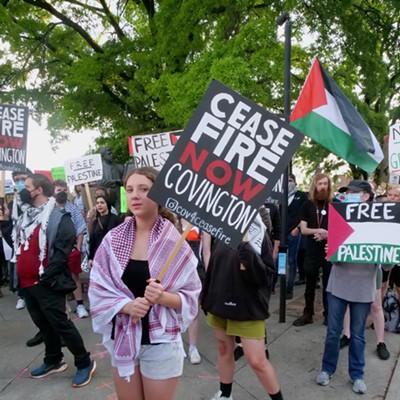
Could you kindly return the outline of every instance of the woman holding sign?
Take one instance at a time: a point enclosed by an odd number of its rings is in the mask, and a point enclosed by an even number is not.
[[[277,377],[274,368],[266,357],[264,345],[265,331],[265,321],[269,316],[268,306],[273,276],[275,271],[271,245],[261,218],[257,217],[251,226],[242,243],[236,248],[230,248],[221,241],[214,240],[211,249],[211,255],[207,268],[206,278],[203,290],[202,307],[207,313],[207,322],[214,330],[218,343],[218,368],[220,379],[220,390],[213,396],[211,400],[223,399],[232,400],[232,386],[234,371],[234,336],[240,337],[244,353],[250,366],[256,374],[263,387],[273,400],[279,400],[283,399]],[[206,235],[204,235],[204,246],[207,245]]]
[[[96,253],[90,278],[89,298],[91,303],[91,312],[94,330],[103,335],[103,343],[111,353],[115,386],[119,400],[160,400],[169,400],[174,398],[179,378],[182,373],[184,354],[181,335],[198,313],[198,298],[201,286],[196,269],[197,259],[187,243],[183,242],[166,273],[161,278],[160,274],[176,244],[180,239],[180,235],[173,223],[173,215],[146,196],[158,175],[154,168],[145,167],[133,171],[126,177],[127,206],[134,216],[107,234]]]

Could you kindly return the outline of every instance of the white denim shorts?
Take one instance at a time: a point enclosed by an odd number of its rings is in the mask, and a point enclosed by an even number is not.
[[[182,376],[185,353],[183,347],[182,341],[177,342],[164,343],[149,345],[142,345],[135,361],[135,366],[139,365],[141,373],[145,378],[156,380],[162,380]],[[116,367],[113,356],[111,356],[112,367]]]

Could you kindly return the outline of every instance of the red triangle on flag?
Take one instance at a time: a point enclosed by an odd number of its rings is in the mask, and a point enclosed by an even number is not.
[[[307,77],[304,85],[295,106],[290,118],[290,121],[294,121],[303,117],[309,113],[313,110],[323,105],[327,105],[324,82],[320,66],[318,59],[315,59],[311,69]]]
[[[132,158],[134,156],[134,152],[132,140],[132,137],[128,137],[128,142],[129,154]]]
[[[354,230],[348,223],[330,203],[329,205],[328,228],[328,246],[327,259],[331,258],[336,252],[341,244],[343,244],[346,240],[354,231]]]
[[[173,145],[177,142],[178,138],[175,134],[171,133],[170,132],[170,136],[171,142]]]

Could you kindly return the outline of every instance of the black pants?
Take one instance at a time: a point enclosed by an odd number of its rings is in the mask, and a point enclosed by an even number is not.
[[[322,268],[323,297],[324,316],[328,316],[328,304],[326,290],[328,283],[330,273],[332,264],[325,259],[325,252],[309,254],[306,253],[304,266],[305,278],[306,282],[305,295],[305,301],[306,305],[304,311],[305,314],[312,315],[314,314],[315,288],[319,273],[320,268]]]
[[[44,363],[48,365],[53,365],[61,362],[63,356],[61,344],[61,338],[63,339],[67,347],[75,357],[74,364],[79,369],[87,368],[90,364],[90,354],[85,348],[82,337],[71,320],[69,320],[66,313],[66,302],[65,295],[54,291],[46,287],[36,285],[25,289],[25,302],[30,315],[33,321],[43,335],[45,346],[45,352]]]

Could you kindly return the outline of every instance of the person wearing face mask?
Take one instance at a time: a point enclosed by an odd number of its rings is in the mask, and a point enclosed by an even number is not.
[[[57,180],[53,182],[53,195],[56,199],[57,206],[64,209],[71,214],[72,221],[76,231],[76,242],[74,248],[69,257],[68,265],[73,279],[77,285],[77,289],[73,292],[77,305],[76,312],[79,318],[87,318],[89,314],[83,303],[82,284],[79,275],[82,271],[81,267],[82,257],[81,257],[83,238],[86,231],[86,223],[79,209],[68,200],[68,187],[66,182],[62,180]]]
[[[327,288],[329,308],[327,331],[321,369],[316,379],[316,383],[322,386],[329,385],[331,376],[336,372],[340,349],[340,336],[347,307],[349,307],[350,313],[349,365],[349,374],[353,385],[352,390],[359,394],[365,394],[367,389],[364,380],[365,356],[365,330],[367,318],[376,298],[378,269],[377,264],[334,262],[332,266]],[[352,180],[349,185],[338,190],[346,193],[345,200],[353,202],[366,202],[374,200],[370,184],[364,180]]]
[[[13,224],[21,213],[21,210],[15,201],[11,201],[5,208],[6,220],[1,222],[1,230],[3,238],[11,248],[13,248],[11,235],[12,235]],[[17,299],[16,309],[21,310],[25,308],[25,304],[23,290],[19,286],[15,267],[15,263],[9,261],[8,264],[10,280],[9,289],[13,292],[17,291],[18,298]],[[16,193],[19,193],[24,187],[27,177],[33,173],[28,169],[22,171],[12,171],[12,177],[14,184],[14,189]],[[12,218],[10,218],[10,213],[12,213]]]
[[[301,237],[300,228],[301,210],[303,205],[308,199],[308,195],[304,192],[297,189],[297,184],[295,175],[289,173],[288,180],[288,231],[287,239],[288,247],[288,273],[286,295],[286,299],[292,299],[298,266],[297,265],[297,257],[300,239]]]
[[[89,383],[96,368],[96,362],[90,358],[90,354],[85,348],[82,337],[72,321],[68,319],[66,312],[65,295],[73,291],[76,287],[68,268],[68,259],[76,239],[76,232],[70,214],[56,205],[56,200],[52,195],[52,185],[48,178],[41,174],[34,174],[26,179],[25,187],[18,195],[23,212],[15,223],[12,235],[18,275],[22,287],[25,291],[25,299],[28,311],[33,321],[40,331],[44,339],[45,349],[43,364],[30,372],[31,378],[40,379],[66,370],[67,366],[63,359],[61,339],[74,356],[74,361],[77,371],[71,385],[76,388],[84,386]]]

